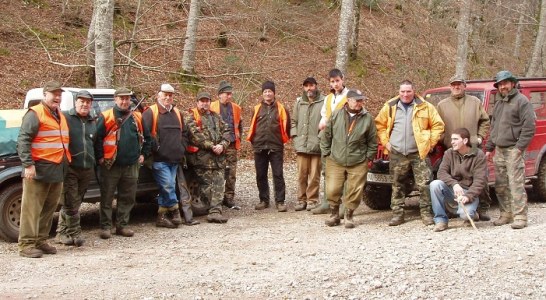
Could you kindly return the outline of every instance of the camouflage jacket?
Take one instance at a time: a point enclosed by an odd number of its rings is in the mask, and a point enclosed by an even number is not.
[[[229,136],[230,132],[228,127],[219,115],[213,112],[199,110],[199,116],[197,121],[191,109],[183,118],[188,127],[189,135],[189,144],[188,148],[196,149],[196,151],[186,151],[187,164],[192,167],[208,169],[219,169],[225,167],[225,151],[229,145]],[[220,143],[224,148],[224,153],[217,155],[212,151],[212,147]]]

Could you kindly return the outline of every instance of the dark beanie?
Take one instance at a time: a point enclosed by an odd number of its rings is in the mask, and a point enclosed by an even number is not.
[[[272,93],[275,93],[275,83],[271,81],[265,81],[262,85],[262,94],[264,90],[268,89],[274,92]]]

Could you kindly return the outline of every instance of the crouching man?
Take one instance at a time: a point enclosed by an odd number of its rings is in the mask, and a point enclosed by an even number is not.
[[[446,230],[448,227],[448,212],[452,214],[457,214],[463,219],[467,220],[467,216],[464,212],[462,205],[464,205],[470,217],[476,220],[479,218],[476,211],[479,203],[478,197],[486,186],[487,182],[486,175],[486,160],[485,155],[480,149],[471,147],[470,140],[470,132],[465,128],[459,128],[454,130],[451,136],[451,144],[452,148],[448,149],[444,154],[442,162],[438,171],[438,180],[434,180],[430,185],[430,189],[435,226],[433,231],[437,232]]]
[[[326,197],[330,205],[331,215],[325,223],[328,226],[336,226],[340,224],[340,205],[343,197],[343,203],[346,209],[345,216],[345,228],[354,228],[353,213],[359,205],[361,200],[368,170],[367,162],[374,158],[377,152],[377,142],[376,127],[373,118],[363,106],[365,97],[359,90],[350,90],[347,94],[347,103],[340,109],[334,112],[328,121],[320,144],[322,155],[326,157],[325,179],[326,183]]]

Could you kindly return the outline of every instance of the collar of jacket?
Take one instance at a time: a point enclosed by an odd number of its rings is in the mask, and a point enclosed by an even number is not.
[[[68,113],[72,116],[76,116],[81,118],[77,113],[75,109],[76,108],[71,108]],[[85,119],[90,120],[94,119],[93,118],[91,115],[91,114],[90,112],[85,118]]]
[[[312,103],[316,103],[324,101],[324,99],[321,94],[319,90],[317,89],[315,92],[315,98],[313,102]],[[311,103],[311,101],[309,99],[306,92],[304,90],[302,93],[302,96],[300,97],[301,101],[309,103]]]
[[[452,149],[452,151],[456,152],[460,157],[467,157],[476,156],[477,154],[478,149],[475,147],[470,147],[470,149],[468,153],[464,154],[462,154],[457,151]]]
[[[363,106],[362,109],[357,113],[354,115],[364,115],[368,113],[368,112]],[[349,114],[350,114],[348,106],[348,103],[345,103],[344,105],[344,109],[348,115]]]
[[[500,96],[502,101],[508,102],[509,101],[516,96],[519,92],[519,90],[518,89],[514,87],[507,95],[506,97],[502,97],[502,94],[501,96],[499,91],[499,96]]]

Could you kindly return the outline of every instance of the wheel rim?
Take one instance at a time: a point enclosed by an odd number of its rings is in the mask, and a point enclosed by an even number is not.
[[[21,202],[22,198],[15,195],[11,196],[8,200],[8,208],[5,212],[6,216],[5,220],[7,220],[7,224],[4,224],[10,227],[9,229],[12,230],[17,231],[19,230],[20,222],[21,206]]]

